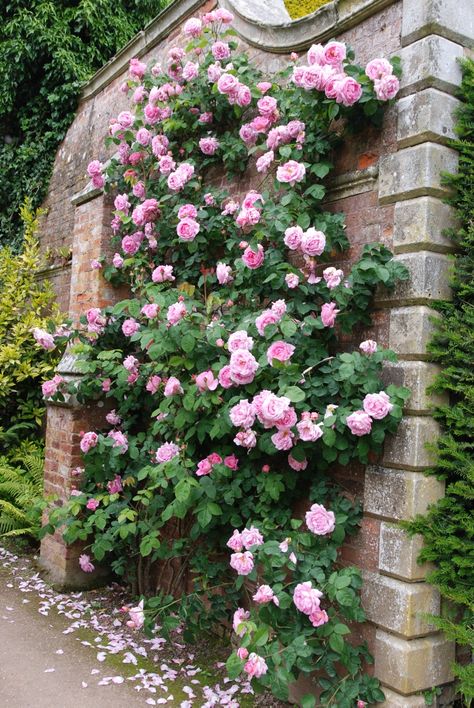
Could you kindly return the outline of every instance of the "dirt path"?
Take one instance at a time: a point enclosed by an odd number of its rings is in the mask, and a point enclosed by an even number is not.
[[[98,670],[103,677],[115,674],[108,667],[103,670],[97,669],[96,655],[91,649],[82,645],[73,634],[63,635],[71,620],[52,613],[47,618],[38,612],[38,598],[31,593],[23,595],[15,588],[7,587],[11,580],[11,574],[0,566],[0,707],[7,708],[117,708],[146,704],[144,696],[139,696],[130,683],[125,681],[122,685],[97,685],[97,675],[90,672]]]

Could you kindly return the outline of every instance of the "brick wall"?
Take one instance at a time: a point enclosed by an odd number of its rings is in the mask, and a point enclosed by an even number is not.
[[[425,390],[438,369],[427,361],[426,346],[431,332],[430,303],[440,297],[449,297],[447,254],[452,247],[441,231],[451,223],[451,211],[441,200],[446,193],[439,179],[440,169],[455,170],[456,156],[445,144],[453,132],[452,112],[457,103],[453,95],[461,77],[456,61],[474,36],[474,4],[468,0],[448,0],[438,3],[431,0],[336,0],[314,16],[294,25],[268,29],[264,23],[246,18],[246,0],[220,0],[225,7],[240,10],[235,22],[242,50],[268,71],[278,69],[291,51],[334,36],[352,46],[361,64],[378,55],[401,54],[403,74],[401,99],[386,112],[381,130],[370,129],[349,138],[337,153],[327,199],[327,209],[344,212],[351,247],[345,267],[358,256],[364,244],[380,240],[410,269],[411,279],[392,295],[380,291],[372,329],[353,333],[355,342],[370,337],[398,351],[401,361],[386,368],[386,379],[413,389],[398,435],[386,444],[383,459],[365,470],[358,466],[334,472],[352,497],[364,500],[364,516],[359,534],[342,549],[341,562],[358,564],[365,576],[363,600],[370,621],[360,630],[375,655],[375,672],[385,685],[387,707],[421,708],[425,701],[417,692],[451,681],[450,665],[454,648],[421,617],[421,611],[438,611],[439,595],[423,581],[428,568],[416,565],[421,539],[408,540],[396,523],[424,510],[444,492],[441,484],[422,473],[432,460],[423,444],[434,440],[439,432],[430,414],[431,401]],[[93,78],[84,91],[75,120],[58,152],[46,202],[48,212],[41,222],[41,246],[44,251],[72,248],[72,265],[54,270],[50,275],[60,302],[75,318],[89,306],[101,306],[119,297],[90,266],[90,259],[108,253],[110,201],[87,188],[86,165],[92,158],[107,159],[102,142],[110,119],[128,106],[127,98],[117,91],[132,55],[160,60],[176,42],[179,24],[200,5],[196,0],[178,0],[164,17]],[[71,404],[70,408],[48,407],[46,489],[69,492],[70,470],[78,462],[78,432],[87,413]],[[48,568],[69,581],[75,549],[66,551],[57,537],[43,543],[42,556]],[[253,186],[251,173],[233,187],[243,193]],[[64,373],[74,376],[74,369],[64,362]],[[214,4],[208,1],[199,11],[207,11]],[[162,31],[160,22],[171,29]]]

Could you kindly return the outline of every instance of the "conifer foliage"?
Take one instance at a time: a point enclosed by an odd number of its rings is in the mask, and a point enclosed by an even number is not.
[[[455,608],[444,612],[443,618],[435,618],[436,625],[462,646],[474,646],[474,440],[474,152],[474,61],[468,60],[463,63],[462,97],[465,102],[459,111],[457,119],[457,141],[451,145],[459,151],[459,173],[444,177],[454,190],[452,201],[460,226],[449,234],[459,249],[456,255],[452,280],[453,301],[439,306],[442,316],[430,346],[431,355],[443,368],[432,390],[449,395],[449,403],[436,409],[435,417],[442,424],[444,432],[437,445],[437,465],[429,472],[446,480],[446,496],[431,508],[427,516],[418,518],[410,526],[411,531],[421,533],[426,543],[419,560],[435,562],[436,568],[428,578],[440,591],[445,599],[455,604]],[[474,698],[474,664],[465,666],[457,665],[455,671],[466,706],[471,705]]]

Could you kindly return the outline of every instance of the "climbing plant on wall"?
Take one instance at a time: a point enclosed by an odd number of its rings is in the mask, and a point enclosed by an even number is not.
[[[34,209],[40,205],[45,196],[57,147],[73,118],[80,89],[84,82],[167,4],[167,0],[78,0],[74,2],[59,0],[52,2],[45,0],[9,0],[2,4],[2,20],[0,30],[0,73],[2,77],[2,90],[0,96],[0,169],[2,176],[0,187],[0,244],[20,245],[23,233],[19,210],[25,197],[30,197]]]
[[[366,245],[352,267],[339,267],[349,245],[341,215],[324,211],[324,179],[331,169],[330,156],[345,126],[378,118],[399,87],[393,66],[385,59],[373,59],[365,69],[354,63],[353,53],[340,42],[312,46],[303,64],[296,55],[278,75],[264,76],[238,48],[228,11],[220,9],[185,22],[180,44],[171,48],[164,66],[133,61],[121,90],[131,96],[131,108],[111,120],[107,142],[115,154],[106,167],[95,159],[87,168],[94,186],[114,193],[113,258],[92,262],[109,282],[129,285],[131,297],[105,309],[89,308],[72,338],[83,379],[77,388],[56,377],[46,393],[58,399],[73,392],[81,402],[110,401],[103,429],[84,431],[81,442],[85,468],[77,470],[82,483],[62,509],[51,510],[45,533],[66,522],[65,540],[83,540],[91,550],[79,559],[84,572],[93,571],[95,561],[106,561],[142,595],[154,596],[133,610],[132,626],[159,623],[165,632],[184,619],[186,638],[198,635],[218,619],[233,619],[235,649],[227,664],[230,677],[242,673],[286,699],[289,685],[301,674],[319,670],[315,691],[324,705],[347,707],[383,699],[377,681],[364,673],[363,664],[371,659],[364,644],[348,641],[349,623],[365,620],[359,597],[360,571],[338,564],[338,552],[345,538],[356,531],[361,509],[334,483],[334,469],[379,453],[386,434],[396,430],[408,391],[393,385],[383,389],[380,376],[383,362],[396,356],[370,339],[353,347],[341,346],[341,339],[360,325],[369,325],[372,296],[379,283],[391,288],[407,274],[382,244]],[[151,586],[151,565],[179,558],[181,568],[169,595]],[[174,599],[183,589],[186,570],[192,572],[193,592]],[[304,706],[315,705],[315,697],[307,695]]]

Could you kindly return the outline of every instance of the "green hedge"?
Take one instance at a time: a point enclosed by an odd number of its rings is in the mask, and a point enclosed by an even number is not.
[[[454,262],[454,270],[452,279],[453,301],[438,306],[443,316],[430,346],[431,355],[443,368],[432,390],[449,394],[449,404],[436,408],[435,417],[445,430],[437,445],[437,465],[431,472],[446,481],[446,496],[430,509],[427,516],[417,519],[410,526],[410,531],[421,533],[426,543],[419,560],[435,562],[436,568],[428,578],[448,601],[444,616],[435,620],[436,625],[459,644],[474,647],[474,358],[474,60],[463,62],[463,79],[461,92],[464,103],[457,115],[457,141],[451,145],[459,151],[459,173],[444,177],[455,191],[451,201],[459,221],[459,227],[450,234],[458,249]],[[474,664],[454,668],[466,706],[474,699]]]
[[[0,94],[0,212],[0,245],[8,244],[18,246],[23,237],[19,210],[26,196],[31,197],[33,209],[40,205],[47,191],[51,171],[57,148],[73,118],[81,85],[167,4],[167,0],[35,0],[8,0],[2,7],[2,20],[0,32],[0,74],[2,78],[2,90]]]

